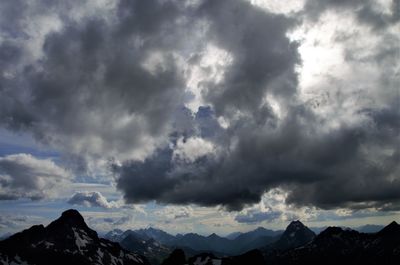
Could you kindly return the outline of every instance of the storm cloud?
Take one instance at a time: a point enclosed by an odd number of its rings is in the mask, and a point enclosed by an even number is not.
[[[0,61],[2,72],[0,79],[0,125],[8,130],[30,132],[37,141],[53,147],[77,161],[108,160],[117,185],[127,203],[141,203],[153,201],[163,204],[221,206],[229,210],[240,210],[259,201],[266,192],[279,187],[287,192],[286,203],[295,206],[309,206],[327,209],[342,207],[355,209],[372,208],[383,210],[396,208],[400,201],[399,131],[400,125],[398,69],[399,65],[398,50],[399,37],[395,33],[399,25],[397,0],[386,10],[370,1],[306,1],[302,11],[296,13],[280,14],[256,6],[247,1],[192,1],[185,3],[178,1],[120,1],[96,6],[96,12],[90,12],[90,3],[77,14],[75,1],[66,7],[51,5],[53,12],[39,18],[37,11],[47,1],[36,1],[24,16],[9,17],[12,23],[2,30]],[[324,70],[305,82],[303,69],[307,64],[304,40],[293,37],[299,29],[312,36],[312,29],[321,27],[332,28],[331,17],[354,24],[335,28],[329,38],[330,48],[338,49],[337,64],[329,68],[321,67],[330,62],[318,61],[312,67],[312,71]],[[72,202],[103,206],[109,205],[98,194],[74,194]],[[272,213],[237,215],[237,221],[251,223],[280,217]],[[40,35],[23,27],[25,17],[30,17],[42,28]],[[312,55],[325,36],[321,36],[311,46],[308,56]],[[7,1],[1,4],[3,12],[11,7]],[[46,18],[51,25],[42,22]]]

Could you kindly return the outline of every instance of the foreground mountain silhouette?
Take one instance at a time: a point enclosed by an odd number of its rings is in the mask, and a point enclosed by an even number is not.
[[[264,253],[266,264],[295,265],[304,265],[325,264],[329,265],[344,264],[381,265],[379,264],[391,265],[400,264],[400,226],[395,222],[393,222],[377,233],[366,234],[358,232],[354,230],[345,230],[339,227],[329,227],[316,236],[311,242],[299,247],[285,250],[268,250]]]
[[[133,253],[121,248],[119,244],[105,239],[99,238],[96,232],[88,227],[83,218],[78,211],[72,209],[63,212],[61,217],[51,223],[46,228],[42,225],[36,225],[24,231],[17,233],[6,239],[0,242],[0,264],[24,264],[47,265],[70,265],[74,264],[83,265],[95,264],[104,265],[108,264],[123,265],[148,265],[149,263],[146,258],[140,255]]]
[[[211,248],[220,247],[218,244],[238,241],[220,237],[215,234],[205,237],[195,234],[179,235],[175,237],[156,229],[145,229],[138,232],[130,231],[113,231],[109,237],[118,238],[124,233],[125,237],[120,241],[122,248],[119,243],[99,238],[96,232],[88,227],[83,218],[76,210],[68,210],[63,213],[61,217],[51,223],[46,228],[42,225],[37,225],[14,235],[0,242],[0,264],[63,265],[70,264],[87,265],[92,264],[107,265],[135,265],[140,264],[149,265],[149,259],[152,264],[177,265],[183,264],[192,265],[248,265],[309,265],[324,264],[331,265],[335,264],[390,265],[400,264],[400,225],[394,221],[376,233],[361,233],[354,230],[337,227],[329,227],[316,236],[313,232],[299,221],[292,221],[283,233],[275,236],[276,241],[240,254],[229,255],[206,251],[202,252],[187,248],[172,250],[172,247],[165,248],[154,237],[165,242],[175,238],[194,238],[193,243],[205,247],[208,241]],[[260,238],[271,232],[257,229],[242,239],[255,237]]]
[[[228,257],[218,257],[211,253],[204,253],[193,256],[188,259],[186,259],[184,251],[180,249],[175,249],[167,259],[165,259],[162,265],[264,265],[265,263],[263,256],[261,251],[257,250],[253,250],[245,253],[241,255]]]
[[[293,221],[289,224],[284,232],[278,240],[268,247],[271,248],[284,250],[298,247],[306,244],[311,241],[316,237],[315,233],[308,228],[304,224],[297,220],[298,221]]]

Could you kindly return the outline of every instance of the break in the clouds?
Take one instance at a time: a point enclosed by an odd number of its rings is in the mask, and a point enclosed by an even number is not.
[[[399,135],[400,125],[399,96],[399,33],[398,0],[388,4],[380,1],[305,1],[302,8],[296,7],[293,12],[275,13],[272,8],[246,1],[129,1],[115,1],[59,4],[46,1],[5,1],[1,2],[0,68],[0,126],[9,130],[29,133],[38,141],[59,151],[63,158],[74,158],[63,162],[79,174],[83,174],[90,165],[102,165],[106,170],[95,170],[94,177],[99,179],[109,168],[127,203],[195,204],[205,206],[222,206],[229,210],[239,210],[259,202],[266,192],[279,188],[286,192],[285,203],[299,207],[396,209],[400,201]],[[1,193],[33,198],[44,196],[34,186],[18,182],[15,173],[3,170]],[[97,193],[77,193],[70,199],[71,203],[110,208],[110,202]],[[258,213],[254,210],[236,216],[238,222],[251,223],[280,217],[282,213],[264,210]],[[30,174],[52,187],[65,177],[59,174],[53,178]],[[82,164],[71,166],[75,160]]]
[[[0,200],[5,200],[25,198],[36,200],[54,196],[57,195],[57,190],[61,189],[61,186],[71,181],[71,176],[69,172],[55,164],[51,159],[38,159],[28,154],[15,154],[2,157],[0,157]]]

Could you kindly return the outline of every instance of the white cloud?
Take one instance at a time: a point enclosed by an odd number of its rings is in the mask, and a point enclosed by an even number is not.
[[[192,137],[185,140],[182,138],[178,139],[175,150],[174,149],[173,158],[176,159],[181,159],[189,162],[193,162],[197,159],[201,157],[205,156],[215,151],[215,149],[212,143],[208,141],[198,137]]]
[[[25,154],[16,154],[0,157],[0,199],[16,199],[21,198],[40,199],[48,197],[53,197],[57,194],[57,189],[63,186],[63,184],[71,182],[72,177],[69,172],[57,165],[50,159],[39,159],[29,154]]]
[[[111,208],[119,208],[123,206],[123,202],[121,200],[115,201],[108,201],[106,197],[104,197],[100,192],[94,191],[90,192],[86,191],[82,191],[84,192],[76,192],[68,201],[68,203],[75,205],[82,205],[88,207],[98,207],[110,209]]]
[[[193,208],[189,206],[167,206],[155,212],[156,215],[167,218],[168,219],[175,219],[188,218],[193,216]]]

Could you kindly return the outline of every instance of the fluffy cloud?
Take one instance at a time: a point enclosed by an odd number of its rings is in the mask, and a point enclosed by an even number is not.
[[[5,200],[23,198],[29,198],[33,200],[37,200],[56,195],[57,190],[72,179],[71,175],[65,170],[57,165],[51,159],[39,159],[27,154],[17,154],[0,157],[0,199]]]
[[[36,60],[17,60],[28,52],[28,43],[12,35],[2,42],[2,61],[5,65],[0,82],[0,89],[2,96],[0,123],[4,126],[14,129],[24,128],[32,132],[39,141],[56,146],[70,153],[95,156],[104,154],[108,157],[141,159],[154,149],[160,142],[165,142],[165,138],[170,130],[170,116],[183,104],[184,84],[174,53],[179,37],[176,28],[182,28],[176,19],[177,7],[174,3],[161,4],[157,1],[119,1],[115,9],[104,18],[88,14],[81,18],[76,18],[71,14],[56,13],[61,24],[59,30],[54,30],[43,36],[43,44],[40,48],[43,56]],[[23,34],[17,24],[24,22],[22,18],[14,23],[9,31]],[[37,0],[35,7],[47,4]],[[62,7],[51,6],[59,12]],[[152,60],[153,54],[157,54],[157,60]],[[150,65],[153,70],[149,70],[145,65]],[[29,31],[24,34],[34,34]]]
[[[82,205],[88,207],[97,207],[110,209],[111,208],[118,208],[122,206],[124,204],[120,201],[109,201],[99,192],[93,191],[95,192],[76,192],[68,201],[69,204],[78,205]]]
[[[124,191],[128,202],[151,200],[176,204],[195,203],[208,206],[223,205],[236,211],[246,205],[258,202],[266,191],[279,187],[289,192],[285,202],[299,206],[306,205],[327,209],[337,207],[386,209],[385,205],[397,203],[400,198],[396,191],[400,188],[400,182],[398,178],[399,167],[395,162],[398,158],[398,149],[394,148],[398,142],[399,114],[396,110],[396,76],[391,74],[395,70],[393,57],[381,56],[383,50],[392,50],[396,45],[379,40],[372,44],[372,54],[355,60],[345,54],[358,55],[355,50],[345,50],[361,43],[340,31],[335,31],[337,19],[352,19],[352,14],[333,11],[334,20],[305,21],[306,28],[323,27],[333,31],[337,39],[329,44],[339,49],[337,62],[341,64],[319,78],[315,82],[298,84],[296,68],[300,61],[297,49],[305,46],[290,42],[287,36],[294,22],[290,19],[261,11],[242,2],[236,2],[228,4],[205,1],[200,13],[210,21],[209,38],[232,58],[230,64],[225,67],[222,78],[202,83],[204,100],[212,104],[214,112],[208,112],[200,123],[193,117],[194,123],[202,124],[201,128],[196,127],[193,132],[212,142],[219,151],[216,156],[207,156],[188,163],[175,163],[172,155],[175,151],[171,147],[159,150],[143,162],[127,162],[117,167],[118,187]],[[203,133],[204,124],[217,124],[220,117],[224,118],[229,126],[212,125],[212,134]],[[369,32],[371,25],[357,24],[354,29],[365,32],[371,40],[377,32]],[[234,26],[235,11],[240,9],[243,15],[240,26]],[[389,30],[381,35],[387,39],[398,39]],[[321,47],[311,47],[309,55],[316,49]],[[310,63],[305,56],[302,63]],[[328,53],[332,47],[326,47]],[[380,87],[386,87],[384,93]],[[334,187],[335,193],[329,192]]]
[[[398,67],[398,0],[391,5],[369,1],[306,1],[303,9],[294,13],[275,14],[244,1],[198,1],[186,4],[176,1],[121,1],[96,6],[98,13],[84,7],[79,13],[75,1],[67,6],[51,5],[51,13],[38,13],[44,2],[37,1],[26,9],[24,16],[9,17],[11,22],[2,27],[0,61],[2,72],[0,76],[0,125],[5,128],[30,132],[38,140],[53,146],[81,163],[75,167],[91,172],[88,160],[111,161],[117,186],[129,204],[151,201],[178,204],[221,205],[230,210],[237,210],[260,201],[264,193],[279,187],[287,192],[285,203],[299,207],[396,209],[400,201],[399,154]],[[239,218],[242,222],[270,218],[265,209],[264,214],[250,212]],[[42,27],[39,35],[25,26],[26,16]],[[102,197],[93,193],[80,195],[84,200],[98,202]],[[43,27],[48,20],[57,21],[54,27]],[[5,1],[3,10],[10,8],[9,2]]]
[[[176,146],[173,153],[173,159],[179,159],[188,160],[189,162],[193,162],[197,159],[211,153],[215,152],[212,143],[205,140],[201,138],[196,137],[192,137],[185,140],[182,138],[178,139]]]

